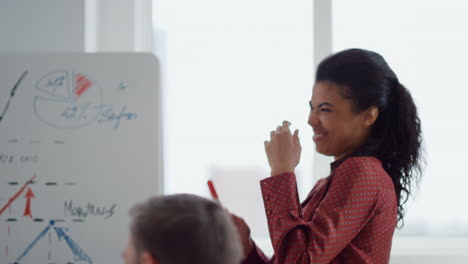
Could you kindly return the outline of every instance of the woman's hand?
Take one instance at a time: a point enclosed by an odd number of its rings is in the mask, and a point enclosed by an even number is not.
[[[250,233],[250,229],[244,220],[244,219],[228,212],[230,215],[237,228],[241,241],[243,249],[243,259],[245,259],[253,248],[254,244],[250,236],[251,232]]]
[[[265,149],[270,167],[272,176],[277,175],[288,172],[294,172],[295,167],[297,166],[300,160],[301,150],[301,146],[299,140],[298,134],[298,130],[295,130],[293,135],[289,129],[290,123],[287,121],[283,121],[282,126],[278,126],[275,131],[271,131],[270,136],[270,141],[265,141]]]

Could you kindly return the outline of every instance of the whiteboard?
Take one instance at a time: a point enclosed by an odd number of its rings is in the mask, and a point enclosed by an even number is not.
[[[158,85],[158,62],[152,54],[105,53],[101,54],[0,54],[0,256],[0,263],[43,264],[94,263],[99,264],[122,263],[120,252],[125,246],[128,234],[129,217],[128,212],[132,205],[152,195],[161,193],[160,101]]]

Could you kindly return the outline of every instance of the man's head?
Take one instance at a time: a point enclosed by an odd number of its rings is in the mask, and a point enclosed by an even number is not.
[[[221,263],[230,264],[239,264],[242,257],[240,240],[236,229],[230,217],[218,203],[198,196],[186,194],[178,194],[151,198],[144,203],[136,205],[131,211],[132,220],[130,228],[130,235],[127,247],[123,254],[126,264],[173,264],[192,263],[215,264]]]

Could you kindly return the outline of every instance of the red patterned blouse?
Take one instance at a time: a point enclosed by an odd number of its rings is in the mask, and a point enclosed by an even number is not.
[[[272,263],[299,263],[303,264],[320,263],[388,263],[390,255],[393,234],[396,226],[397,216],[397,198],[392,180],[383,168],[380,161],[373,157],[351,157],[346,159],[336,161],[331,164],[331,175],[318,181],[304,202],[300,205],[298,195],[296,182],[294,173],[287,173],[262,180],[261,186],[270,235],[275,254],[271,260],[265,257],[259,248],[255,247],[244,260],[243,264]]]

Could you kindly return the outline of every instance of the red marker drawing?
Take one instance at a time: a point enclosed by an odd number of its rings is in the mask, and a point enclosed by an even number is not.
[[[213,183],[212,180],[208,180],[208,182],[207,182],[211,195],[213,199],[219,200],[219,198],[216,191]]]
[[[27,186],[33,182],[36,177],[37,176],[33,176],[30,180],[26,182],[18,192],[12,197],[8,200],[7,204],[5,204],[3,208],[0,209],[0,216],[11,204],[12,203],[17,199],[26,188]]]
[[[23,216],[23,217],[28,216],[31,218],[32,218],[31,207],[31,199],[35,198],[35,197],[34,193],[33,193],[31,188],[29,187],[25,196],[23,197],[27,199],[26,201],[26,205],[25,210]]]
[[[77,74],[76,79],[75,94],[78,98],[79,97],[87,90],[91,87],[92,83],[90,80],[83,75],[79,74]]]

